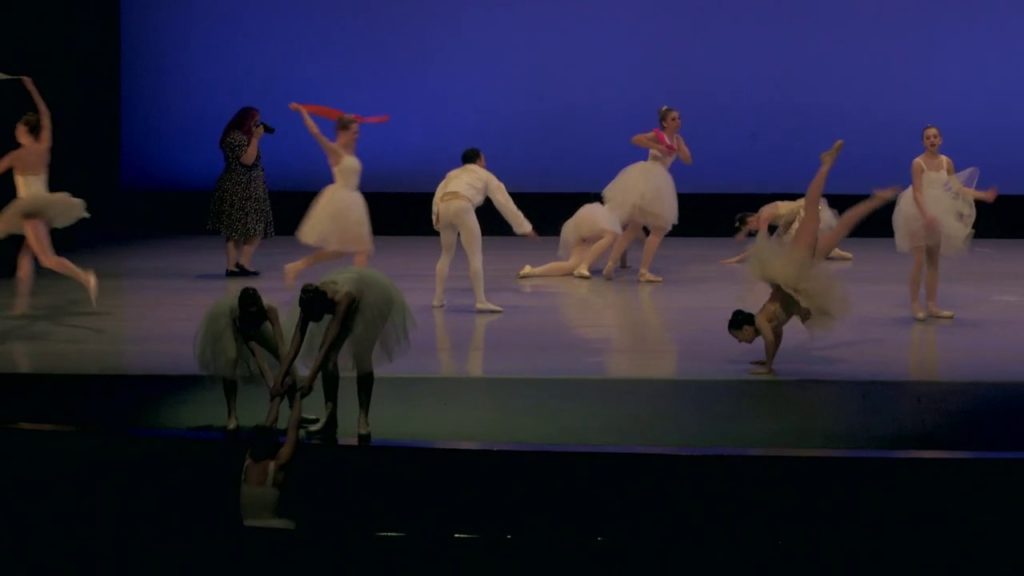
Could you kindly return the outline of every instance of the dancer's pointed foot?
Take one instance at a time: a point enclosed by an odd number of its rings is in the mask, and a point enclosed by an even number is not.
[[[441,299],[435,298],[432,302],[432,308],[438,309],[443,308],[445,307],[446,303],[445,299]]]
[[[521,279],[531,277],[534,269],[531,265],[526,265],[518,272],[517,277]]]
[[[646,270],[640,270],[638,276],[638,281],[642,283],[659,283],[663,282],[663,278],[659,276],[653,274]]]
[[[827,151],[822,153],[820,156],[821,164],[831,166],[838,156],[844,145],[844,141],[841,139],[835,141],[831,148]]]
[[[853,254],[838,248],[835,248],[828,254],[827,259],[832,260],[848,261],[853,260]]]
[[[956,315],[951,311],[941,309],[934,305],[930,305],[928,308],[928,316],[939,319],[953,319]]]
[[[895,200],[901,191],[901,188],[895,186],[891,186],[886,188],[873,190],[872,195],[887,202]]]
[[[586,279],[591,279],[591,274],[588,269],[584,267],[580,267],[573,271],[573,275],[575,278]]]
[[[615,263],[609,262],[604,268],[602,272],[602,276],[607,280],[613,280],[615,276]]]
[[[475,311],[479,313],[499,313],[503,312],[503,308],[488,302],[475,303]]]

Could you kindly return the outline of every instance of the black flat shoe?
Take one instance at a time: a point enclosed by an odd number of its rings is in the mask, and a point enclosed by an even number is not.
[[[225,274],[226,277],[241,277],[248,275],[240,270],[236,270],[226,269]]]
[[[246,267],[240,263],[236,263],[236,268],[245,276],[260,276],[260,271],[255,270],[251,270]]]

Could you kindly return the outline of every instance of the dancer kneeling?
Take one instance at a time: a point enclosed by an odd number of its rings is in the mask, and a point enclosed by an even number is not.
[[[899,192],[897,187],[874,192],[871,197],[858,203],[840,216],[833,229],[819,236],[819,215],[816,209],[807,212],[791,243],[770,239],[768,235],[768,220],[761,220],[757,240],[750,257],[750,266],[756,277],[770,284],[772,291],[767,301],[756,314],[735,309],[728,323],[729,334],[740,342],[751,344],[759,335],[764,341],[766,358],[754,362],[753,374],[773,374],[773,364],[783,338],[783,326],[795,315],[809,328],[825,327],[845,313],[846,303],[845,295],[835,278],[820,263],[865,217],[894,199]],[[839,139],[828,152],[821,154],[821,165],[806,191],[805,205],[816,206],[821,200],[828,174],[844,143]]]
[[[548,263],[539,267],[525,266],[518,274],[519,278],[572,275],[578,278],[591,279],[590,269],[594,261],[612,246],[622,232],[620,224],[615,216],[599,201],[582,206],[562,227],[558,255],[569,260]]]

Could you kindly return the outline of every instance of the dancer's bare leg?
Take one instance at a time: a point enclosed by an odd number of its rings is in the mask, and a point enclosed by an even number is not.
[[[41,266],[69,277],[81,283],[87,290],[93,306],[95,307],[98,290],[98,281],[94,271],[81,269],[68,260],[55,254],[47,225],[42,220],[28,220],[23,223],[26,242]]]
[[[823,194],[829,173],[843,145],[843,140],[837,140],[829,150],[821,154],[820,159],[821,163],[815,175],[807,188],[804,199],[804,206],[818,206]],[[817,210],[806,210],[804,218],[796,230],[790,246],[803,253],[809,258],[814,258],[818,241],[820,221],[820,216]]]
[[[18,256],[15,279],[16,280],[15,293],[15,301],[12,310],[12,314],[19,315],[28,312],[30,305],[30,300],[35,274],[35,259],[27,241],[23,242]]]
[[[610,280],[614,279],[615,267],[634,239],[643,234],[643,225],[638,222],[632,221],[626,227],[613,246],[606,265],[602,273],[606,279]]]
[[[926,270],[925,289],[927,312],[929,316],[937,318],[950,319],[954,317],[954,313],[950,311],[939,308],[937,304],[937,298],[939,275],[940,246],[935,245],[925,247],[925,258]]]
[[[237,429],[239,424],[238,422],[236,405],[238,385],[237,380],[226,378],[222,378],[222,382],[227,410],[227,430],[232,431]]]
[[[316,264],[332,260],[340,259],[344,257],[344,252],[328,250],[319,250],[309,255],[285,265],[284,270],[284,277],[286,285],[290,286],[294,284],[299,274],[306,269]]]
[[[662,278],[653,274],[649,271],[655,255],[660,245],[668,230],[663,228],[652,228],[644,243],[644,248],[640,268],[638,274],[638,278],[640,282],[662,282]]]
[[[835,227],[819,237],[815,258],[824,259],[835,251],[839,243],[846,238],[861,221],[876,210],[894,200],[900,192],[899,188],[892,187],[887,189],[877,190],[868,198],[856,204],[841,214]]]
[[[926,248],[923,246],[915,246],[912,250],[913,261],[911,273],[909,281],[909,293],[913,317],[917,320],[922,321],[926,319],[927,315],[920,302],[920,295],[922,280],[922,274],[924,270]]]
[[[362,351],[354,355],[354,361],[356,372],[356,377],[358,404],[357,434],[361,439],[370,437],[371,429],[369,419],[369,414],[375,378],[372,362],[372,349],[368,351]]]
[[[233,271],[238,271],[236,266],[239,261],[239,254],[243,246],[242,242],[232,239],[225,239],[225,252],[226,260],[225,269]]]
[[[583,259],[589,247],[582,243],[573,248],[569,260],[552,262],[543,265],[538,267],[526,266],[518,273],[518,278],[543,277],[555,277],[572,275],[575,270],[583,263]]]

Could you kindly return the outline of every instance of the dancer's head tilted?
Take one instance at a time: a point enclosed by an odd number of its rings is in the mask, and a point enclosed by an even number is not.
[[[759,335],[756,326],[754,313],[738,309],[734,310],[728,322],[728,331],[738,342],[751,344]]]
[[[678,111],[668,106],[662,106],[659,110],[658,117],[660,129],[673,133],[677,132],[681,126],[681,119]]]
[[[244,332],[256,332],[268,320],[267,311],[261,296],[257,289],[253,287],[245,287],[240,291],[237,302],[238,306],[238,318],[239,328]]]
[[[312,322],[317,322],[323,319],[326,314],[333,308],[333,303],[327,294],[325,290],[314,284],[305,284],[301,290],[299,300],[299,308],[304,318]]]
[[[40,136],[42,129],[40,117],[36,112],[31,112],[26,114],[20,119],[15,128],[15,138],[19,144],[24,145],[37,142]]]

